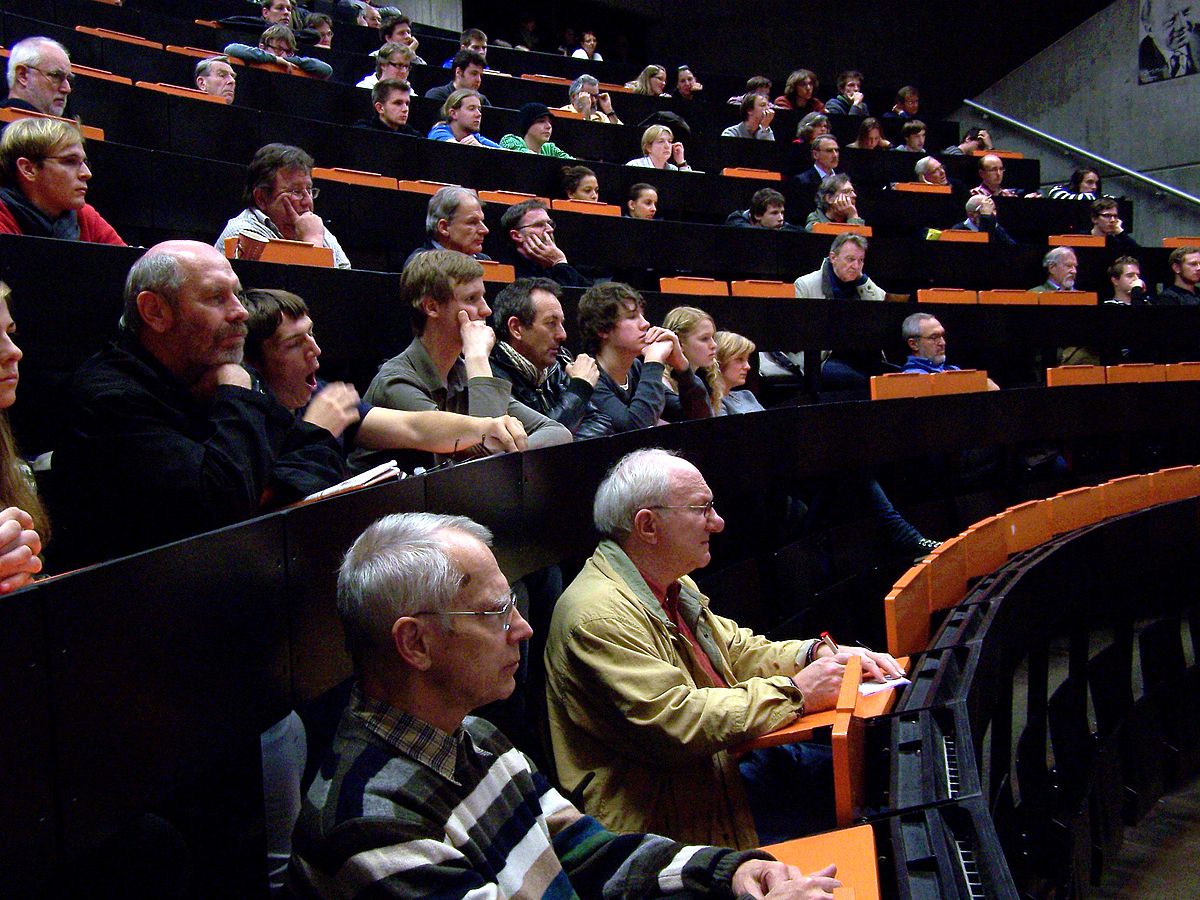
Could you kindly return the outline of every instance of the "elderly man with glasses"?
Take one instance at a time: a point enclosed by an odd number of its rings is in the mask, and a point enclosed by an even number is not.
[[[244,200],[247,208],[229,220],[214,244],[218,250],[224,250],[224,242],[228,237],[245,236],[261,241],[284,240],[299,241],[333,250],[335,267],[350,268],[351,264],[336,238],[314,211],[314,203],[320,191],[312,182],[313,159],[306,151],[294,146],[276,143],[263,146],[255,154],[248,168]]]
[[[555,242],[555,224],[545,204],[538,200],[529,200],[509,207],[501,218],[500,226],[511,242],[511,251],[505,260],[513,265],[517,278],[547,277],[564,287],[590,287],[593,282],[568,263],[566,255]]]
[[[72,73],[69,55],[61,44],[46,37],[34,36],[17,42],[11,49],[7,71],[8,97],[0,103],[0,107],[16,109],[63,117],[68,98],[73,89],[75,77]]]
[[[559,108],[564,111],[575,111],[581,114],[586,121],[614,124],[623,124],[614,111],[610,95],[600,90],[599,82],[595,77],[585,74],[577,77],[568,88],[569,103]]]

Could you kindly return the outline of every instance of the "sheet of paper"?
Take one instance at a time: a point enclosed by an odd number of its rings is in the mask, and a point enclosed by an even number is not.
[[[866,681],[860,682],[860,696],[869,696],[904,685],[911,684],[910,680],[906,678],[895,678],[882,682]]]

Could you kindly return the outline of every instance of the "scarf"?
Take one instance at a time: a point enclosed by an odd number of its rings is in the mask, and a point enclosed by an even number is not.
[[[77,212],[70,210],[53,220],[37,207],[21,192],[5,187],[0,189],[0,198],[12,214],[23,234],[42,237],[48,237],[69,240],[80,240],[80,230]]]
[[[540,371],[526,358],[512,347],[507,341],[499,341],[498,345],[508,360],[520,373],[525,379],[540,389],[551,373],[552,366]]]

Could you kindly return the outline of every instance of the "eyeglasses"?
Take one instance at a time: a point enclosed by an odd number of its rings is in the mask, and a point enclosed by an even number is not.
[[[61,85],[65,82],[73,87],[77,78],[73,73],[69,73],[59,69],[49,71],[43,70],[35,66],[28,66],[33,70],[37,71],[45,77],[56,84]]]
[[[300,200],[307,196],[313,200],[317,199],[320,194],[321,189],[318,187],[312,187],[310,188],[296,189],[280,191],[277,196],[281,197],[285,195],[292,197],[295,200]]]
[[[519,226],[516,230],[522,230],[528,228],[535,228],[544,227],[553,230],[555,227],[555,223],[552,219],[548,219],[541,221]]]
[[[715,513],[715,505],[714,500],[710,500],[704,504],[698,505],[663,505],[648,507],[652,509],[668,510],[675,509],[682,509],[700,512],[706,518],[711,514]]]
[[[87,157],[73,154],[67,155],[56,155],[43,157],[43,161],[48,160],[53,160],[59,163],[65,168],[79,170],[85,167],[90,167]]]
[[[512,622],[512,614],[517,602],[515,594],[511,590],[504,596],[508,598],[501,608],[492,610],[478,611],[463,611],[459,610],[437,611],[432,610],[413,613],[413,615],[437,615],[483,617],[485,621],[492,621],[500,623],[502,631],[506,633],[510,631]]]
[[[1108,212],[1104,213],[1099,213],[1097,218],[1108,219],[1114,219],[1119,218],[1119,213],[1115,212]]]

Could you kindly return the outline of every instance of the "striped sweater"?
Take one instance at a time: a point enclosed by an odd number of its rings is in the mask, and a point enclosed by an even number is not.
[[[729,898],[732,873],[748,858],[770,858],[767,854],[685,845],[654,835],[611,833],[567,802],[501,733],[484,720],[468,717],[452,736],[401,712],[356,693],[340,724],[333,748],[307,794],[294,839],[290,881],[296,896],[329,898],[390,897],[487,898],[629,898],[699,892]]]

